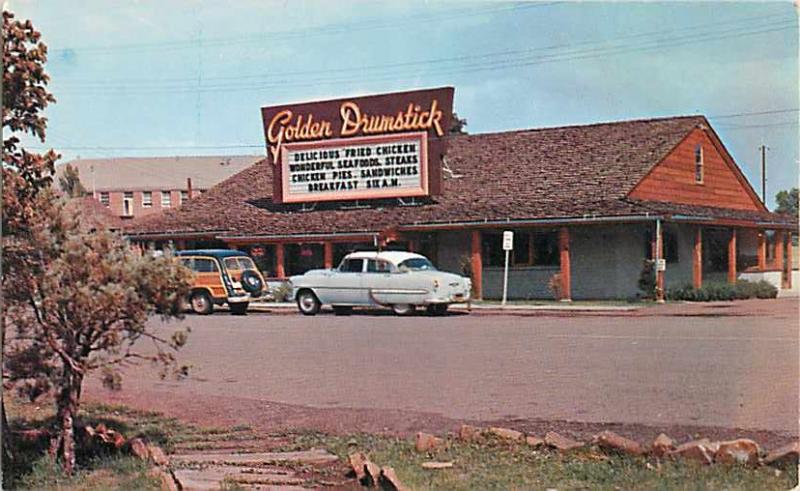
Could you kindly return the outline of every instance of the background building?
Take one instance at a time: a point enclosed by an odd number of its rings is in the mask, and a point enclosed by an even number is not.
[[[179,207],[191,197],[199,195],[218,183],[250,166],[262,157],[256,156],[178,156],[170,157],[115,158],[97,159],[80,159],[57,165],[55,183],[63,176],[67,164],[78,170],[81,183],[85,190],[100,203],[109,209],[112,215],[126,219],[144,216]],[[189,180],[192,188],[190,197]]]
[[[497,298],[502,293],[502,230],[515,230],[508,298],[568,298],[583,299],[628,298],[642,294],[637,284],[645,260],[663,258],[664,268],[659,274],[659,283],[666,288],[688,284],[698,287],[705,281],[735,282],[739,278],[766,279],[785,289],[796,285],[791,236],[797,233],[797,217],[769,213],[704,116],[676,117],[449,137],[442,169],[443,183],[441,195],[413,200],[391,199],[321,203],[275,203],[272,196],[274,167],[265,159],[216,186],[181,210],[137,222],[126,232],[132,240],[159,246],[170,242],[178,248],[235,247],[249,252],[268,276],[282,278],[314,268],[333,267],[346,252],[380,246],[414,250],[429,256],[439,268],[472,276],[476,297]]]

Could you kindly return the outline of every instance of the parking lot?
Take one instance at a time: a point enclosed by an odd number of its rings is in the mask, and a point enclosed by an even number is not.
[[[457,420],[529,420],[538,419],[654,425],[691,425],[768,430],[783,433],[797,433],[798,393],[798,303],[796,298],[711,305],[654,307],[631,313],[592,315],[534,313],[525,316],[496,313],[453,314],[443,317],[399,317],[380,312],[360,313],[350,316],[253,313],[243,317],[220,312],[210,316],[189,316],[181,322],[192,327],[189,343],[181,353],[181,361],[193,365],[188,380],[163,382],[149,367],[134,367],[125,379],[123,393],[111,396],[93,382],[88,390],[93,398],[110,398],[173,411],[180,401],[205,401],[205,410],[223,414],[275,403],[300,408],[418,413]]]

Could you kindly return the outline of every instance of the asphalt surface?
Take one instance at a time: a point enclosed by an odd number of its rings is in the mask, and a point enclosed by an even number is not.
[[[182,362],[192,365],[190,378],[179,382],[161,380],[150,367],[132,367],[124,380],[125,392],[166,398],[216,399],[237,398],[317,408],[343,408],[425,412],[448,418],[485,421],[504,419],[554,419],[585,422],[642,424],[656,426],[683,424],[766,430],[794,434],[798,431],[798,383],[800,376],[798,349],[798,302],[797,298],[697,306],[654,307],[634,313],[591,315],[553,315],[455,314],[440,318],[420,317],[401,318],[383,314],[359,314],[343,317],[326,314],[310,317],[256,313],[241,318],[220,312],[208,317],[190,316],[180,323],[192,327],[189,342],[180,355]],[[89,387],[95,399],[104,395],[94,382]]]

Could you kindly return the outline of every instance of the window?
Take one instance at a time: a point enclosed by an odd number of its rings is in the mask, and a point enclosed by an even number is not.
[[[558,266],[560,262],[558,243],[558,235],[556,231],[549,230],[533,231],[515,231],[514,238],[514,248],[511,252],[510,262],[511,266]],[[503,267],[505,260],[505,252],[502,248],[502,233],[483,233],[482,247],[484,266],[489,267]]]
[[[702,145],[698,144],[695,148],[695,179],[696,183],[703,183],[704,179],[704,166],[703,149]]]
[[[391,264],[385,261],[369,259],[367,263],[367,272],[376,273],[387,273],[391,272]]]
[[[110,204],[109,193],[107,192],[101,192],[99,195],[99,200],[102,205],[109,208]]]
[[[662,259],[665,259],[667,263],[675,263],[679,262],[679,254],[678,237],[676,232],[665,227],[663,230],[663,255]],[[655,247],[654,238],[655,236],[654,231],[647,231],[644,236],[645,256],[648,259],[653,259],[653,247]]]
[[[184,204],[189,199],[188,192],[189,191],[181,191],[180,194],[180,205]]]
[[[123,199],[123,216],[133,216],[133,192],[124,192]]]
[[[218,268],[215,260],[207,258],[194,258],[193,270],[199,273],[210,273],[217,272]]]
[[[354,273],[363,271],[363,259],[347,259],[349,260],[344,260],[342,264],[339,268],[341,272],[354,272]]]
[[[170,191],[161,191],[161,204],[162,208],[167,208],[171,207],[171,195]]]
[[[518,232],[520,233],[515,233],[512,253],[513,257],[512,264],[516,266],[526,266],[532,264],[531,247],[531,235],[526,232]]]
[[[144,191],[142,194],[142,207],[147,208],[151,207],[152,205],[152,192],[150,191]]]

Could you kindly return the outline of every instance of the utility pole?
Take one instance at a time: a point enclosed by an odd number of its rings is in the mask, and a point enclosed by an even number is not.
[[[761,154],[761,169],[762,191],[762,202],[766,205],[766,201],[767,197],[766,192],[766,153],[767,147],[763,144],[759,147]]]

